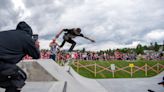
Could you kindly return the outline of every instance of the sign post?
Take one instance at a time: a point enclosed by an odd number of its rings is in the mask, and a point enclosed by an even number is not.
[[[131,64],[129,64],[130,69],[131,67],[131,78],[133,75],[133,70],[134,64],[132,62]]]
[[[115,64],[111,64],[111,67],[113,79],[115,77],[114,74],[115,68]]]

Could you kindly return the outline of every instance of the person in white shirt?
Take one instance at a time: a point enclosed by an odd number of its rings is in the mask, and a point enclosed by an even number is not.
[[[56,38],[52,40],[53,41],[49,44],[50,50],[50,58],[54,60],[55,62],[56,60],[57,48],[58,47],[59,47],[58,43],[56,42]]]

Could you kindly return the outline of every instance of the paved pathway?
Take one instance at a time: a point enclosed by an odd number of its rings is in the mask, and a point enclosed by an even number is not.
[[[161,87],[163,86],[156,84],[162,81],[162,77],[164,76],[164,72],[162,72],[162,73],[154,77],[148,78],[135,78],[127,79],[129,78],[125,79],[101,79],[97,80],[100,84],[104,86],[109,92],[149,92],[146,90],[150,89],[156,92],[164,92],[164,87]]]

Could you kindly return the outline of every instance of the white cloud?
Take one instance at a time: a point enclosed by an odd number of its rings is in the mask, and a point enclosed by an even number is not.
[[[9,28],[6,26],[15,26],[17,22],[23,19],[28,22],[33,29],[34,33],[38,33],[42,40],[40,40],[41,44],[44,48],[48,48],[48,44],[51,39],[63,28],[67,28],[78,27],[82,28],[82,32],[90,37],[95,39],[96,43],[93,44],[85,40],[80,38],[76,38],[77,43],[77,47],[75,49],[86,47],[89,51],[91,48],[91,50],[122,47],[135,47],[138,42],[143,43],[150,43],[150,41],[154,41],[158,40],[158,43],[164,39],[163,31],[164,17],[164,0],[122,0],[93,0],[95,1],[89,0],[40,0],[38,3],[38,0],[12,0],[14,3],[14,10],[9,8],[7,12],[5,7],[0,9],[0,23],[0,29]],[[10,12],[16,12],[15,16],[11,16]],[[70,44],[66,44],[65,48],[69,48]],[[1,6],[6,4],[8,6],[6,2],[0,4]],[[62,41],[62,37],[60,35],[59,41]]]
[[[23,20],[31,15],[31,13],[25,6],[22,0],[12,0],[12,3],[13,1],[15,11],[19,11],[20,13],[19,12],[19,16],[20,20],[19,18],[20,21]]]
[[[154,30],[146,34],[145,39],[149,40],[150,41],[156,40],[154,41],[158,40],[156,41],[160,40],[164,40],[164,29],[156,29],[158,30]]]
[[[39,42],[40,45],[40,49],[49,49],[49,42],[50,44],[51,40],[44,40],[43,39],[39,40],[40,44]]]
[[[152,0],[146,4],[145,1],[139,0],[135,1],[127,0],[123,2],[120,2],[120,0],[109,0],[105,1],[99,0],[91,1],[87,1],[81,5],[74,7],[76,6],[69,6],[62,7],[66,9],[65,10],[61,15],[58,20],[59,20],[58,25],[62,25],[64,27],[83,27],[83,32],[89,35],[90,36],[94,37],[97,42],[97,43],[93,44],[87,43],[84,40],[83,43],[85,45],[79,45],[77,44],[77,48],[76,46],[75,49],[86,48],[89,50],[95,50],[113,48],[131,47],[135,47],[138,43],[139,42],[134,42],[134,40],[143,40],[141,32],[144,36],[144,31],[148,26],[153,29],[153,26],[158,24],[156,21],[156,19],[160,18],[162,14],[161,11],[155,14],[152,14],[152,11],[160,10],[159,6],[161,5],[157,2],[157,3]],[[49,29],[53,29],[54,27],[47,26],[44,31],[40,31],[44,33],[41,33],[46,35],[48,32],[46,31],[47,27]],[[127,45],[123,43],[127,41],[132,38],[131,42]],[[68,44],[67,43],[65,47],[69,48],[70,45]],[[60,3],[61,7],[62,5],[62,0]],[[150,5],[154,4],[154,6]],[[49,33],[51,32],[53,31],[49,31]],[[76,42],[78,43],[82,43],[80,42]],[[52,24],[47,23],[50,25]]]

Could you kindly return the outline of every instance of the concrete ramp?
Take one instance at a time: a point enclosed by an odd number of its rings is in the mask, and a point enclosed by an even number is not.
[[[28,80],[27,78],[27,81],[32,82],[44,82],[45,81],[46,82],[57,81],[57,79],[49,73],[47,72],[49,71],[47,71],[34,60],[28,60],[21,62],[17,65],[26,72]]]
[[[21,92],[64,92],[65,85],[65,81],[60,81],[58,80],[45,69],[37,62],[45,62],[41,60],[25,60],[27,61],[23,61],[18,64],[18,66],[26,72],[28,78],[26,84],[23,88]],[[0,92],[5,92],[5,90],[1,88],[0,87]],[[54,63],[53,61],[50,62]]]
[[[84,86],[87,87],[91,88],[93,91],[91,92],[95,92],[96,89],[96,92],[107,92],[107,91],[101,84],[100,86],[100,82],[99,84],[95,79],[91,79],[84,77],[80,75],[75,71],[74,71],[71,67],[69,71],[72,76],[79,82]]]
[[[61,87],[63,86],[61,82],[27,82],[25,86],[23,88],[21,92],[62,92],[63,89]],[[0,92],[5,92],[5,90],[0,88]],[[52,91],[53,88],[54,91]],[[55,88],[57,89],[54,89]],[[56,91],[57,90],[59,91]]]
[[[64,82],[58,82],[54,81],[56,82],[27,82],[27,83],[22,90],[22,92],[63,92],[64,84]]]
[[[164,72],[155,77],[149,78],[131,78],[113,79],[90,79],[83,77],[78,74],[71,68],[67,66],[68,68],[67,70],[63,69],[66,67],[62,67],[60,66],[52,60],[48,59],[45,60],[35,60],[32,62],[28,62],[32,64],[32,65],[27,64],[22,64],[20,65],[23,69],[29,73],[30,76],[34,75],[33,76],[38,78],[42,76],[46,76],[47,76],[47,78],[44,82],[39,82],[39,84],[37,85],[35,85],[36,81],[35,83],[31,82],[28,82],[26,86],[24,87],[23,92],[32,92],[121,92],[149,92],[146,90],[150,89],[155,91],[156,92],[164,92],[164,88],[161,86],[157,85],[158,82],[162,81],[162,77],[164,76]],[[53,81],[51,82],[46,82],[46,81]],[[36,90],[34,91],[30,90],[32,89]],[[32,70],[27,70],[30,68]],[[34,74],[37,72],[39,74]],[[44,80],[46,77],[43,77],[43,78]],[[40,86],[42,88],[39,90]],[[69,72],[66,71],[69,69]],[[30,71],[32,71],[33,72],[28,72]]]
[[[161,81],[162,81],[162,77],[164,76],[164,72],[163,72],[157,76],[150,78],[132,78],[112,79],[91,79],[83,77],[76,73],[73,69],[68,66],[67,67],[67,70],[65,70],[66,68],[64,67],[59,66],[57,63],[52,60],[48,59],[43,59],[45,60],[36,60],[24,61],[18,64],[27,74],[28,76],[28,81],[24,88],[23,87],[22,92],[121,92],[147,92],[148,89],[154,90],[156,92],[164,92],[164,88],[163,87],[158,85],[157,83]],[[0,88],[0,92],[5,92],[3,91],[5,90]],[[69,72],[66,71],[70,70],[69,71]]]
[[[53,61],[48,59],[47,60],[35,61],[41,66],[59,81],[65,81],[67,84],[65,88],[66,88],[66,92],[100,92],[98,89],[97,91],[95,87],[94,87],[95,89],[88,87],[87,87],[83,85],[73,77],[61,67]],[[105,91],[100,91],[103,92],[107,92]]]
[[[22,92],[99,92],[101,91],[97,91],[85,86],[84,86],[69,74],[65,70],[52,60],[51,59],[47,59],[45,60],[32,60],[24,61],[18,64],[27,74],[29,83],[28,81],[27,83],[22,90]],[[4,89],[0,89],[0,92],[4,92]]]

